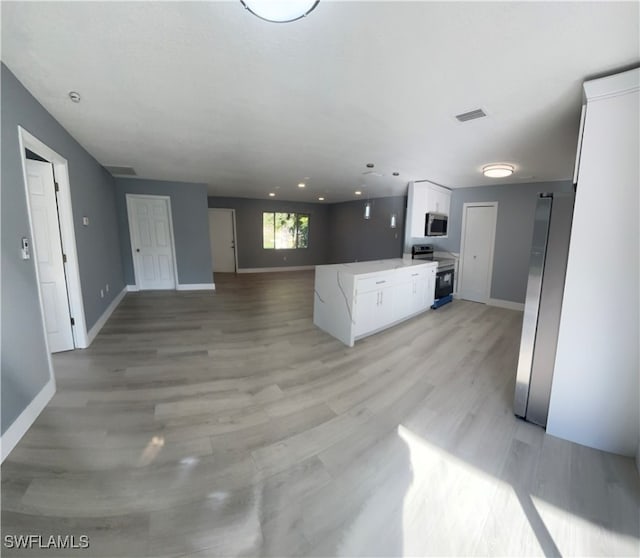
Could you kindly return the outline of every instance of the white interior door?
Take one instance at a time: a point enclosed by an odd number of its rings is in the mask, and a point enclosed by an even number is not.
[[[26,159],[26,165],[30,210],[34,237],[33,241],[36,255],[48,342],[51,353],[74,349],[74,345],[70,314],[61,240],[54,177],[51,163]]]
[[[234,211],[231,209],[209,209],[209,228],[212,259],[214,272],[236,272],[236,262],[234,228]]]
[[[127,195],[127,206],[128,210],[133,259],[137,285],[139,290],[172,289],[176,288],[175,267],[173,245],[173,236],[170,217],[170,207],[168,198],[157,196],[147,196]]]
[[[460,298],[477,302],[486,303],[490,297],[497,212],[497,202],[493,202],[485,204],[464,204],[463,216],[461,256],[461,273],[458,291]]]

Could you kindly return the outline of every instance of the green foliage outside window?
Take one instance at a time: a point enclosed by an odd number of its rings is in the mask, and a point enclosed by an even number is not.
[[[263,249],[285,249],[308,248],[308,242],[310,215],[304,214],[278,212],[263,212]]]

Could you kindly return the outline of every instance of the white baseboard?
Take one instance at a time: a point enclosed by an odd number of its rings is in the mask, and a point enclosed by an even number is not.
[[[190,291],[211,290],[215,290],[215,283],[202,283],[200,284],[181,284],[177,285],[176,290],[181,291]]]
[[[499,299],[490,298],[487,302],[488,305],[499,307],[507,309],[520,311],[524,311],[524,303],[520,303]]]
[[[35,421],[55,393],[56,389],[54,378],[50,378],[41,390],[26,408],[22,412],[0,438],[1,454],[2,463]]]
[[[129,290],[129,286],[125,286],[120,293],[116,296],[93,326],[88,332],[87,337],[87,348],[91,344],[111,315],[120,303]]]
[[[208,290],[215,290],[215,283],[202,283],[200,284],[179,284],[175,287],[177,291],[185,291]],[[139,292],[139,289],[137,285],[127,285],[126,288],[127,292]]]
[[[307,266],[293,266],[275,267],[253,268],[246,268],[238,269],[236,273],[257,273],[278,272],[295,271],[314,270],[316,266],[314,265],[309,265]]]

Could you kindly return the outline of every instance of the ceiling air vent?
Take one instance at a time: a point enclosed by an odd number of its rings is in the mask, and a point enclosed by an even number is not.
[[[481,109],[475,109],[475,110],[460,114],[456,115],[456,119],[461,122],[465,122],[471,120],[479,118],[486,117],[486,113]]]
[[[136,176],[136,172],[132,167],[122,166],[105,166],[104,168],[111,174],[115,176]]]

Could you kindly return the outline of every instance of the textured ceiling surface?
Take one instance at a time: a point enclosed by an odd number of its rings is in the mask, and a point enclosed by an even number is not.
[[[280,199],[341,201],[353,199],[356,188],[373,197],[405,193],[407,181],[427,179],[451,188],[501,183],[481,176],[482,165],[494,162],[512,163],[517,170],[509,182],[558,180],[571,178],[577,141],[583,80],[640,62],[638,2],[525,3],[443,2],[322,2],[306,19],[284,25],[264,22],[243,9],[240,2],[2,2],[2,59],[29,91],[103,165],[132,166],[139,177],[208,183],[210,194],[264,198],[272,191]],[[460,124],[454,115],[481,107],[488,117]],[[72,104],[67,93],[79,91],[82,101]],[[362,173],[374,162],[377,175]]]

